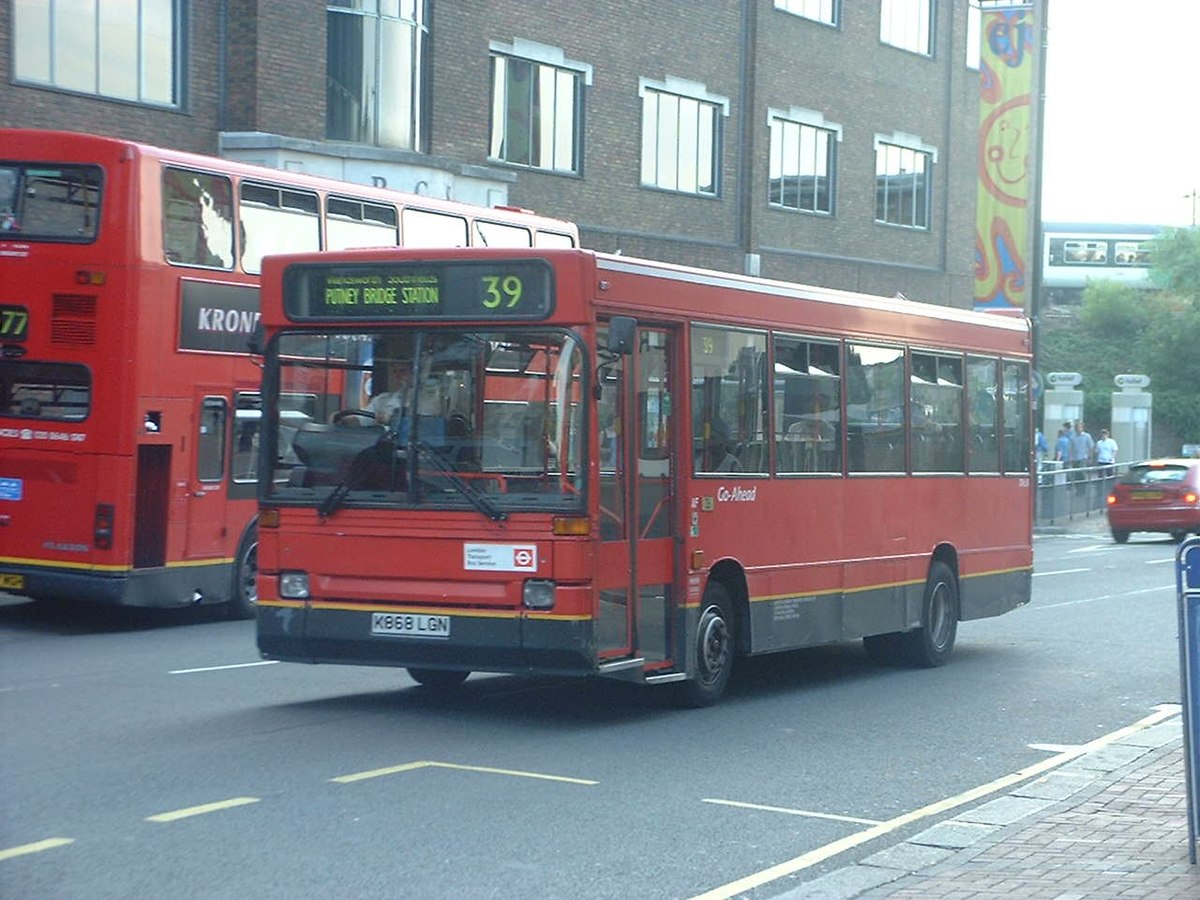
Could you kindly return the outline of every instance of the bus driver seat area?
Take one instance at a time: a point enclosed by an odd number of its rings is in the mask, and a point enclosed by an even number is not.
[[[306,487],[339,485],[352,479],[359,485],[386,489],[391,481],[393,444],[388,440],[383,426],[349,426],[338,424],[307,423],[296,432],[293,442],[293,448],[300,465],[293,469],[289,479],[289,485]]]

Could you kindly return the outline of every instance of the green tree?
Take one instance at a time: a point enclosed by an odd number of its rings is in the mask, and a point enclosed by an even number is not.
[[[1077,371],[1083,375],[1085,396],[1084,415],[1093,430],[1109,421],[1114,375],[1133,372],[1150,375],[1155,421],[1186,442],[1200,441],[1200,229],[1170,229],[1155,239],[1152,251],[1152,277],[1162,289],[1148,292],[1111,281],[1094,282],[1085,291],[1078,316],[1071,320],[1039,323],[1039,367],[1044,371]]]

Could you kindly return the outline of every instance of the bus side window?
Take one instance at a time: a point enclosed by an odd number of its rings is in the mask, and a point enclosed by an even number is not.
[[[202,482],[219,482],[224,476],[225,450],[225,435],[227,416],[227,403],[223,397],[205,397],[201,409],[197,445],[197,479]]]
[[[235,482],[252,482],[256,480],[258,451],[260,439],[261,417],[261,394],[249,392],[239,392],[235,398],[234,428],[232,454],[232,477]]]
[[[467,219],[461,217],[412,208],[404,208],[401,213],[402,233],[402,245],[408,247],[464,247],[468,245]]]
[[[167,168],[163,174],[162,188],[163,222],[163,250],[167,261],[178,264],[228,269],[233,265],[232,191],[229,179],[183,169]]]

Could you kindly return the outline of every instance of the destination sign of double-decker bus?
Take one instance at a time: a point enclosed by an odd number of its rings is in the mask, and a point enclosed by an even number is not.
[[[948,660],[961,622],[1002,614],[1029,601],[1032,560],[1030,334],[1023,320],[573,250],[372,250],[270,258],[265,264],[263,316],[266,334],[259,532],[259,649],[269,659],[405,667],[421,685],[449,689],[476,672],[596,676],[672,686],[687,705],[709,705],[722,694],[738,657],[857,639],[878,659],[935,667]],[[374,395],[366,402],[349,386],[370,381]],[[289,398],[314,398],[303,411]]]
[[[47,600],[75,599],[109,604],[166,607],[222,602],[233,616],[252,616],[255,609],[257,539],[255,489],[262,425],[261,370],[249,347],[259,322],[259,281],[264,256],[285,251],[322,251],[364,246],[578,246],[575,225],[510,208],[485,208],[83,134],[5,129],[0,130],[0,590]],[[275,421],[309,421],[327,401],[316,389],[364,393],[370,385],[347,367],[339,375],[276,397]],[[363,304],[389,293],[353,286]],[[422,296],[419,284],[405,285],[409,299]]]

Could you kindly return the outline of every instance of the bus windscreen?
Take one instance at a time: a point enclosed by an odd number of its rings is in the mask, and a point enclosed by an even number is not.
[[[284,272],[284,311],[293,321],[334,321],[354,319],[393,320],[542,320],[554,309],[554,284],[552,271],[547,261],[536,259],[508,259],[500,261],[420,261],[395,263],[292,265]]]

